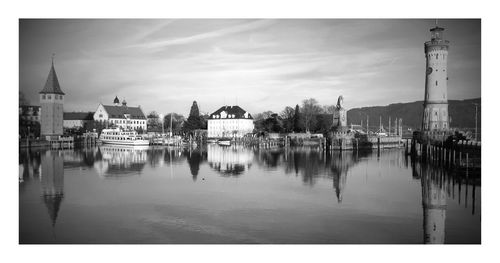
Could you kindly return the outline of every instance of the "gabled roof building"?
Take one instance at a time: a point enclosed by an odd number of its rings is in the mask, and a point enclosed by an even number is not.
[[[141,129],[145,132],[147,129],[147,119],[145,115],[140,107],[134,107],[128,106],[126,101],[124,99],[121,105],[119,104],[119,100],[116,96],[112,105],[106,105],[100,104],[94,114],[94,120],[99,121],[122,128],[126,130],[136,130]]]
[[[253,132],[254,127],[253,118],[250,113],[249,113],[238,106],[223,106],[211,114],[208,119],[208,138],[240,138],[244,136]]]
[[[63,123],[63,127],[66,128],[77,128],[84,127],[85,124],[93,121],[93,117],[94,113],[92,112],[64,112],[63,115],[63,119],[64,119]]]

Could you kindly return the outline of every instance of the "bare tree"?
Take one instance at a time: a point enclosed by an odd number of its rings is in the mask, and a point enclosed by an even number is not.
[[[310,99],[303,100],[301,112],[302,112],[304,126],[306,131],[310,131],[311,128],[314,127],[316,120],[316,115],[320,113],[321,111],[321,107],[319,106],[317,101],[313,98],[308,98]]]
[[[284,128],[286,132],[290,132],[293,130],[295,113],[295,109],[289,106],[287,106],[280,114],[280,116],[283,121],[283,128]]]
[[[322,106],[322,113],[327,114],[333,114],[335,110],[336,106],[334,105],[326,105]]]

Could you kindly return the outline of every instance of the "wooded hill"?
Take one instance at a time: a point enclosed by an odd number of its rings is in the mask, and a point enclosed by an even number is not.
[[[348,124],[361,124],[361,119],[363,122],[363,127],[366,127],[367,114],[369,117],[369,123],[370,129],[378,129],[380,115],[382,118],[382,125],[387,129],[389,117],[391,117],[391,127],[393,127],[395,118],[402,118],[402,121],[404,129],[411,128],[415,130],[421,128],[422,117],[423,113],[423,101],[417,101],[415,102],[390,104],[386,106],[375,106],[371,107],[355,108],[348,110],[347,115]],[[454,128],[469,129],[474,129],[475,125],[475,108],[474,103],[478,103],[478,113],[477,117],[479,131],[481,126],[481,101],[480,97],[475,99],[457,100],[449,100],[449,114],[451,118],[450,127]]]

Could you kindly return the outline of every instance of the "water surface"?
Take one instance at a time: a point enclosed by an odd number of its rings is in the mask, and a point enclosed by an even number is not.
[[[200,149],[103,146],[91,149],[54,151],[48,150],[21,151],[19,167],[19,243],[299,243],[355,243],[481,243],[481,189],[479,176],[460,174],[413,162],[405,157],[401,150],[388,150],[373,153],[349,152],[329,154],[310,148],[259,150],[235,146],[227,147],[209,145]]]

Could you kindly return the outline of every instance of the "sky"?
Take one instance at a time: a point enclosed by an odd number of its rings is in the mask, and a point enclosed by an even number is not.
[[[322,105],[336,105],[338,96],[343,95],[345,108],[385,105],[393,103],[423,100],[425,80],[424,42],[430,40],[430,31],[437,21],[429,19],[266,19],[262,20],[240,19],[141,19],[76,20],[72,19],[40,20],[20,20],[19,22],[19,88],[33,105],[39,105],[38,93],[43,87],[50,69],[52,53],[55,53],[55,67],[62,90],[66,93],[64,111],[94,111],[100,103],[111,104],[116,96],[127,101],[128,106],[140,106],[146,114],[152,111],[165,114],[175,112],[187,116],[193,101],[197,101],[201,113],[210,113],[225,105],[238,105],[253,114],[265,111],[281,112],[287,105],[293,107],[308,98],[314,98]],[[477,19],[452,20],[439,18],[438,25],[445,28],[445,38],[450,41],[448,65],[448,99],[477,98],[481,96],[481,21]]]

